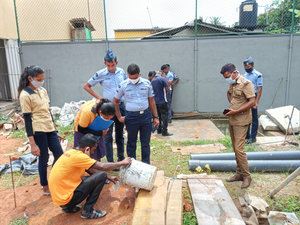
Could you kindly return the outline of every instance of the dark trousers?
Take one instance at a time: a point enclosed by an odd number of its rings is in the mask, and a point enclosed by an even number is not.
[[[82,181],[78,187],[74,190],[74,193],[72,198],[69,203],[61,207],[66,207],[70,209],[73,209],[79,204],[86,199],[86,202],[83,209],[84,210],[90,213],[93,209],[93,207],[97,201],[107,178],[107,174],[103,171],[99,171],[89,176],[82,177]]]
[[[167,130],[168,126],[168,107],[167,103],[163,103],[165,104],[156,104],[159,120],[159,123],[158,132],[167,133],[168,129]]]
[[[35,132],[34,137],[35,142],[38,146],[40,150],[40,154],[38,163],[38,167],[40,179],[40,183],[42,187],[48,185],[47,176],[47,167],[49,156],[48,149],[48,147],[53,154],[54,158],[53,166],[56,161],[63,153],[56,131],[52,131],[54,132],[47,132],[49,133],[41,132]]]
[[[124,123],[122,123],[118,120],[116,116],[115,116],[111,119],[115,121],[114,122],[110,127],[107,133],[104,137],[105,139],[106,153],[107,161],[110,162],[114,162],[113,153],[113,138],[112,133],[113,135],[113,128],[115,123],[115,137],[117,148],[117,156],[120,161],[124,159],[124,139],[123,135]],[[125,116],[125,107],[124,103],[120,103],[119,105],[120,111],[122,116]]]
[[[258,129],[259,122],[258,121],[258,109],[251,108],[252,114],[252,123],[250,124],[249,125],[247,132],[247,138],[256,138]],[[251,134],[250,131],[250,125],[251,127]]]
[[[172,105],[171,107],[172,101],[172,96],[173,90],[170,90],[170,91],[166,93],[167,102],[168,108],[168,119],[171,120],[172,118]],[[173,86],[170,87],[173,88]]]
[[[138,131],[140,132],[141,149],[142,157],[142,162],[149,164],[150,164],[150,142],[152,126],[151,118],[152,118],[151,114],[148,109],[146,110],[145,110],[143,114],[138,113],[134,112],[130,112],[126,111],[125,122],[126,127],[128,135],[127,150],[127,156],[136,159],[136,146]]]

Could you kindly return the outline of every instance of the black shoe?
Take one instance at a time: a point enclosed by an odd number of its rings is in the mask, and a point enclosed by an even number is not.
[[[119,171],[121,169],[117,168],[112,171]]]
[[[246,135],[245,139],[249,139],[251,137],[247,136]]]
[[[169,118],[168,123],[172,123],[172,120],[170,119]]]
[[[249,138],[246,142],[245,144],[249,145],[256,142],[256,138]]]
[[[157,130],[157,134],[161,134],[163,132],[161,130]]]
[[[174,134],[167,132],[166,133],[162,133],[162,136],[172,136]]]

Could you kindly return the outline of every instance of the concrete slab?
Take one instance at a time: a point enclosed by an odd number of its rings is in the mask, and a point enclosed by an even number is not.
[[[258,137],[256,138],[257,140],[255,144],[263,144],[267,146],[270,145],[282,145],[284,141],[284,136],[265,136],[263,137]]]
[[[288,117],[285,116],[289,115],[290,117],[292,110],[293,106],[285,106],[283,107],[282,107],[271,109],[266,110],[265,112],[268,117],[285,133],[286,133],[289,121]],[[300,115],[299,110],[295,108],[293,114],[293,115],[291,123],[295,133],[299,132],[300,130]],[[288,134],[292,134],[292,130],[291,125],[288,130]]]
[[[216,140],[224,137],[224,134],[210,121],[212,120],[173,120],[171,124],[169,124],[168,128],[168,132],[173,133],[173,135],[171,136],[166,137],[161,135],[162,134],[157,134],[157,132],[153,133],[151,138],[156,140],[173,141],[184,141],[207,140]]]
[[[259,122],[262,126],[264,130],[271,131],[276,131],[281,129],[266,115],[261,115],[259,118]]]

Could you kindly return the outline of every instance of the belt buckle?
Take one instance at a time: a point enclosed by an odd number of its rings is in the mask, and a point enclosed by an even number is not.
[[[145,111],[140,111],[140,114],[143,114],[144,112]]]

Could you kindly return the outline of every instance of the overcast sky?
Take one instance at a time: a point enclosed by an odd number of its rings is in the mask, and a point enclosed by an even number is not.
[[[156,27],[168,28],[181,26],[185,23],[195,19],[195,0],[117,0],[106,0],[106,11],[108,35],[109,38],[114,38],[114,29],[150,28],[151,28],[151,24],[147,8],[148,6],[153,26]],[[208,18],[206,22],[210,22],[209,17],[221,17],[221,22],[225,22],[226,26],[232,25],[234,22],[238,22],[239,18],[239,7],[242,1],[243,0],[198,0],[198,6],[197,17],[202,16],[204,19]],[[272,0],[257,0],[258,6],[258,15],[265,12],[265,6],[267,5],[271,6]]]

